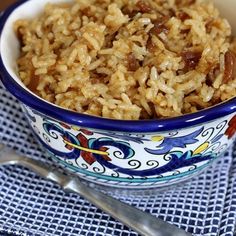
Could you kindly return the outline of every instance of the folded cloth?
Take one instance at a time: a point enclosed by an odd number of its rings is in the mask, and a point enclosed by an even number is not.
[[[87,201],[75,194],[66,193],[58,186],[41,178],[34,173],[24,168],[16,166],[5,166],[0,168],[0,235],[41,235],[50,236],[65,235],[75,236],[82,235],[97,236],[108,235],[136,236],[137,234],[92,205]],[[123,201],[180,227],[194,235],[215,236],[220,235],[227,236],[234,235],[236,220],[236,159],[232,159],[236,154],[236,144],[224,156],[220,158],[210,168],[194,179],[161,192],[157,191],[155,195],[140,196],[136,195],[130,196],[121,195],[116,192],[113,196]],[[5,144],[18,152],[31,158],[40,159],[52,165],[56,165],[45,154],[36,142],[20,108],[19,104],[0,84],[0,142]]]

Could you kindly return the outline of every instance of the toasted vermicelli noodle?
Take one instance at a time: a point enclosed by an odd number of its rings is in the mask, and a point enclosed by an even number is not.
[[[227,100],[236,95],[236,44],[231,35],[231,29],[227,20],[223,19],[211,1],[201,0],[85,0],[77,0],[72,3],[59,4],[55,5],[47,4],[43,13],[34,19],[21,19],[14,23],[15,30],[21,42],[21,54],[18,61],[19,75],[26,86],[43,99],[70,110],[93,115],[117,119],[150,119],[176,116],[197,111]]]

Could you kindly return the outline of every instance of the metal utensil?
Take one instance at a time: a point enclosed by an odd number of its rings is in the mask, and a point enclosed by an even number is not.
[[[13,151],[0,144],[0,165],[20,165],[28,168],[35,172],[41,176],[60,185],[64,190],[71,192],[77,193],[99,208],[135,231],[141,235],[150,236],[189,236],[192,235],[180,229],[173,225],[159,219],[153,216],[127,204],[121,202],[111,197],[84,184],[77,178],[65,175],[56,170],[51,170],[49,166],[46,165],[42,162],[18,155]]]

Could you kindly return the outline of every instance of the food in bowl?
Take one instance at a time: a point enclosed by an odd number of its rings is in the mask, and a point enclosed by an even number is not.
[[[236,41],[231,34],[231,28],[227,20],[221,17],[219,12],[211,1],[200,0],[194,1],[187,0],[179,1],[135,0],[90,0],[86,1],[78,0],[72,3],[54,4],[47,4],[42,14],[32,19],[21,19],[15,22],[15,30],[21,43],[21,54],[18,60],[19,75],[26,86],[35,93],[44,99],[61,107],[82,113],[116,119],[133,120],[173,117],[188,113],[192,113],[215,105],[236,96]]]
[[[119,187],[127,189],[137,189],[161,187],[187,180],[198,174],[226,151],[235,139],[236,130],[235,126],[236,118],[236,101],[235,97],[224,102],[200,111],[175,117],[170,117],[163,119],[128,120],[110,119],[99,116],[89,115],[56,105],[36,95],[36,87],[33,83],[27,87],[20,78],[17,63],[17,59],[22,56],[20,41],[12,26],[18,19],[35,19],[41,16],[46,3],[61,4],[63,0],[22,0],[13,5],[0,16],[0,76],[4,86],[18,99],[33,131],[40,142],[50,156],[67,170],[71,171],[87,181],[106,186]],[[229,20],[234,18],[234,10],[236,6],[236,1],[232,0],[224,1],[222,6],[222,0],[215,0],[220,10]],[[230,74],[233,74],[234,60],[230,60]],[[236,25],[232,19],[231,23],[234,33],[236,30]],[[234,51],[231,44],[225,52]],[[44,91],[48,91],[52,83],[48,83]],[[232,90],[234,85],[234,80],[230,78]],[[144,81],[143,85],[147,87],[151,85]],[[29,67],[32,71],[32,66],[29,59]],[[108,2],[100,0],[100,4]],[[67,4],[72,1],[64,0]],[[21,30],[18,26],[17,33]],[[221,38],[220,34],[215,39]],[[120,88],[117,83],[117,90]],[[217,29],[212,30],[217,33]],[[132,74],[133,70],[128,72]],[[86,0],[81,2],[86,3]]]

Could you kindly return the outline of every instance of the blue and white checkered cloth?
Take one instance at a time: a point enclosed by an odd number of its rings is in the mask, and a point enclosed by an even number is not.
[[[137,234],[98,209],[82,198],[80,196],[63,192],[58,186],[41,178],[27,169],[15,166],[0,167],[0,235],[12,235],[57,236],[61,235],[66,236],[76,236],[80,235],[97,236],[109,235],[136,236]],[[146,196],[128,196],[120,195],[116,193],[115,197],[138,208],[174,224],[195,235],[214,236],[233,236],[236,228],[236,157],[236,145],[230,150],[211,167],[198,177],[178,186],[173,186],[169,190],[158,192],[154,195]],[[40,159],[52,164],[51,160],[47,157],[36,143],[20,109],[19,105],[12,96],[7,93],[0,85],[0,143],[3,143],[16,150],[20,153],[36,159]]]

